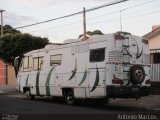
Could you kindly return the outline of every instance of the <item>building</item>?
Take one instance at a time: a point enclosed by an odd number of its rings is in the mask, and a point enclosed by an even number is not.
[[[14,69],[12,65],[5,64],[1,59],[0,62],[0,86],[4,86],[7,85],[15,87],[16,85],[16,78]]]
[[[7,83],[6,69],[6,65],[1,59],[0,62],[0,86],[6,85]]]
[[[154,49],[160,49],[160,25],[157,25],[152,27],[152,31],[148,33],[145,35],[143,36],[148,39],[149,47],[151,50]]]
[[[151,59],[151,79],[153,86],[160,86],[160,25],[156,25],[152,26],[152,31],[143,36],[144,37],[147,39],[148,39],[149,49],[150,47]]]

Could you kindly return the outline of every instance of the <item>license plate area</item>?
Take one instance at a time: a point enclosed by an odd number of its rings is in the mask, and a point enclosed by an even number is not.
[[[132,89],[132,92],[139,92],[139,88],[137,87],[132,87],[131,91]]]

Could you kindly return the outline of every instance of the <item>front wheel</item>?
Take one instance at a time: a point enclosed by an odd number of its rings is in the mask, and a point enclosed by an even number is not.
[[[106,99],[100,99],[96,101],[97,106],[98,105],[102,105],[110,103],[109,102],[109,98],[104,98]]]
[[[29,91],[27,91],[26,94],[27,99],[31,100],[35,99],[35,96],[30,94],[32,93]]]
[[[65,100],[68,105],[75,105],[76,104],[76,100],[74,96],[74,94],[72,90],[67,90],[69,91],[65,91]]]

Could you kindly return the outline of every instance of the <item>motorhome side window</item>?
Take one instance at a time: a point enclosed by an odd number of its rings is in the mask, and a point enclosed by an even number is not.
[[[33,70],[39,70],[43,69],[43,57],[35,57],[37,58],[33,58]]]
[[[23,61],[23,69],[24,71],[28,71],[32,69],[33,61],[32,56],[26,56]]]
[[[54,66],[61,65],[62,57],[62,55],[58,54],[60,55],[51,55],[50,58],[50,66]]]
[[[96,49],[90,50],[90,62],[100,62],[104,61],[105,57],[105,48],[100,48],[102,49]]]

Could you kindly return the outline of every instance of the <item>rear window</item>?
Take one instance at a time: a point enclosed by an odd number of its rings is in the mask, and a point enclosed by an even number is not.
[[[50,66],[56,66],[61,65],[62,57],[62,55],[60,54],[58,55],[51,55],[50,58]]]
[[[105,57],[105,48],[100,48],[102,49],[96,49],[90,50],[90,62],[100,62],[104,61]]]

